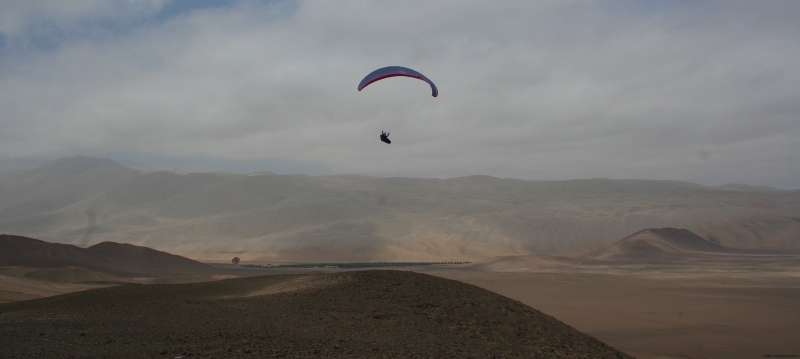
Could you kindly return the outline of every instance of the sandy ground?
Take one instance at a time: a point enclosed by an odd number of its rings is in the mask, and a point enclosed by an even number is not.
[[[178,277],[146,278],[119,277],[75,267],[45,268],[11,267],[0,267],[0,304],[47,297],[91,289],[109,287],[127,283],[148,284],[174,284],[204,282],[246,276],[239,273],[216,275],[205,275]]]
[[[62,283],[40,280],[36,280],[29,278],[0,274],[0,303],[6,303],[40,298],[73,292],[116,285],[117,284],[88,284]]]
[[[800,357],[800,267],[796,263],[762,262],[746,262],[709,263],[663,267],[649,266],[635,266],[531,272],[481,272],[443,270],[427,273],[476,285],[524,303],[558,319],[569,325],[640,359],[671,358],[758,358],[782,355]]]

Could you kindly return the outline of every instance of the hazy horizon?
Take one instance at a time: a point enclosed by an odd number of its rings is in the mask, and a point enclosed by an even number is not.
[[[786,188],[748,183],[727,182],[723,183],[702,183],[683,180],[661,179],[596,177],[586,178],[570,178],[547,180],[517,178],[513,177],[499,177],[487,174],[468,174],[452,177],[420,177],[357,173],[334,173],[315,167],[313,164],[272,159],[246,160],[240,165],[220,164],[221,159],[196,160],[197,157],[172,161],[167,159],[157,159],[150,162],[140,162],[124,158],[104,157],[98,157],[83,155],[71,155],[55,158],[40,158],[0,159],[0,178],[17,175],[55,161],[76,157],[85,157],[97,159],[109,159],[119,164],[136,170],[148,172],[163,171],[183,175],[197,173],[225,173],[242,175],[268,173],[283,175],[334,176],[340,175],[344,176],[351,175],[378,178],[450,179],[474,176],[485,176],[500,179],[510,179],[526,181],[565,181],[598,179],[621,180],[665,181],[685,182],[712,188],[730,185],[740,185],[770,188],[789,191],[800,190],[800,188]],[[305,171],[292,171],[299,168]]]

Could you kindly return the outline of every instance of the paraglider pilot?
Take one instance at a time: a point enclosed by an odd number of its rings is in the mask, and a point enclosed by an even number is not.
[[[380,136],[381,141],[387,143],[387,144],[391,144],[391,142],[388,137],[390,133],[382,131],[382,133]]]

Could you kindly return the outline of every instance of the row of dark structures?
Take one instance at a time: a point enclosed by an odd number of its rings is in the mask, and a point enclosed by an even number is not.
[[[434,265],[449,265],[468,264],[471,262],[463,261],[447,261],[443,262],[366,262],[344,263],[309,263],[293,264],[271,265],[242,264],[242,266],[247,267],[276,268],[364,268],[387,267],[425,266]],[[236,265],[238,262],[234,262]]]

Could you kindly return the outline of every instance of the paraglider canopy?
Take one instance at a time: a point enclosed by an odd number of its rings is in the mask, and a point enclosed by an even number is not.
[[[426,82],[431,86],[433,98],[438,96],[438,89],[432,81],[417,71],[405,67],[397,66],[390,66],[388,67],[380,68],[367,75],[360,83],[357,90],[360,91],[364,88],[372,83],[386,78],[400,76],[416,78]]]

